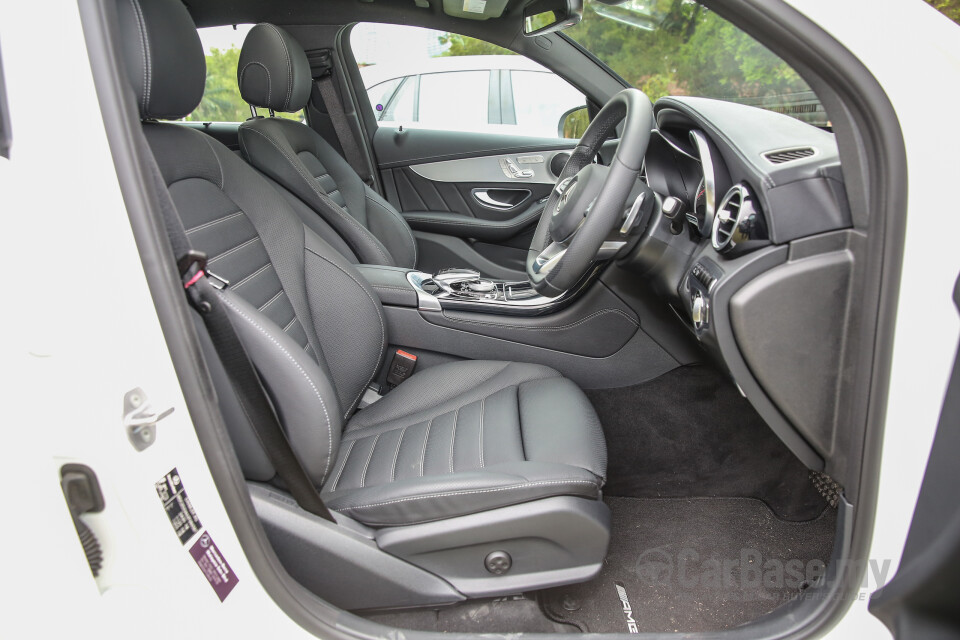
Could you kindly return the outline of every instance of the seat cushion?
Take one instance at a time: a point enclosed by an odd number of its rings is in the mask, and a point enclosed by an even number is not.
[[[473,513],[552,496],[565,495],[599,498],[606,471],[606,446],[598,417],[581,389],[552,369],[538,365],[490,361],[465,361],[436,366],[418,373],[376,403],[356,414],[344,431],[338,459],[322,493],[327,506],[374,527],[420,523]]]

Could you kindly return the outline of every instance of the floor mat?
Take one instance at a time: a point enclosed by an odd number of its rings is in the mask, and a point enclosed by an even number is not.
[[[828,507],[817,518],[804,522],[789,522],[776,517],[763,501],[746,498],[702,498],[638,499],[609,497],[605,500],[612,510],[613,524],[609,552],[600,575],[590,582],[540,592],[541,605],[547,616],[557,622],[572,624],[584,632],[692,632],[728,629],[756,619],[798,594],[807,578],[821,573],[832,551],[837,511]]]
[[[714,369],[706,366],[689,366],[677,369],[647,383],[625,388],[585,391],[599,413],[607,441],[609,458],[605,495],[629,497],[752,497],[765,501],[779,517],[800,521],[815,518],[827,505],[810,481],[808,469],[787,449],[730,381]]]

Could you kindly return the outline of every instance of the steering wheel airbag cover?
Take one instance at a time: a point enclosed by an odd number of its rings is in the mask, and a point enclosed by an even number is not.
[[[552,241],[563,240],[551,237],[551,221],[560,195],[555,189],[551,194],[533,238],[527,260],[527,273],[532,285],[543,295],[558,296],[574,286],[588,270],[605,239],[622,215],[625,202],[638,177],[649,141],[653,119],[652,104],[645,94],[636,89],[628,88],[613,96],[593,120],[559,176],[558,183],[577,175],[592,163],[602,144],[620,121],[624,121],[623,132],[616,153],[611,161],[604,181],[586,219],[572,238],[564,254],[554,268],[546,273],[538,273],[534,263],[537,257]]]

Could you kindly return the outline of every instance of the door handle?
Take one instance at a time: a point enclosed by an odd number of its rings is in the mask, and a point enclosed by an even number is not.
[[[530,190],[524,189],[508,189],[499,188],[495,189],[476,189],[472,190],[473,197],[483,206],[491,209],[503,211],[512,209],[518,206],[527,200],[531,194]],[[499,197],[495,197],[491,192],[495,192]]]

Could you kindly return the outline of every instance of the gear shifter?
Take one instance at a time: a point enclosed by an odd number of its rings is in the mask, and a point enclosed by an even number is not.
[[[432,277],[434,283],[449,294],[456,295],[468,295],[472,294],[483,295],[488,294],[496,290],[496,285],[492,280],[481,279],[479,271],[455,268],[442,271]]]

